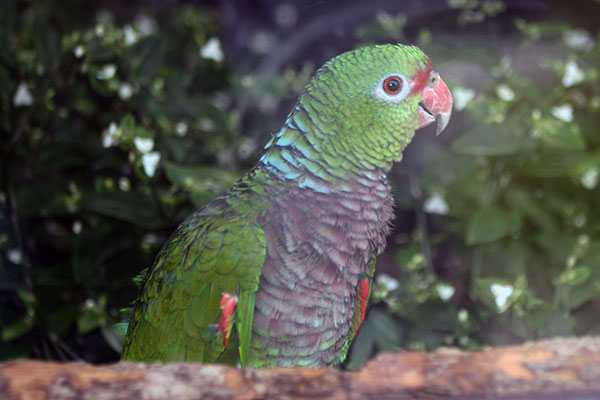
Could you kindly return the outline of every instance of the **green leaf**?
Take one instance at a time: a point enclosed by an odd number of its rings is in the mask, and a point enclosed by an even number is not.
[[[79,147],[73,147],[71,143],[52,142],[47,144],[39,151],[37,156],[34,161],[38,170],[48,172],[58,172],[62,170],[80,167],[89,165],[93,157],[85,152]]]
[[[170,182],[191,193],[192,200],[195,206],[200,207],[204,206],[216,196],[231,186],[237,179],[239,175],[220,168],[212,167],[189,167],[183,166],[170,162],[165,162],[164,167],[166,175]]]
[[[100,328],[102,336],[106,342],[116,353],[121,354],[128,324],[129,323],[125,323],[125,332],[118,326],[119,324],[104,326]]]
[[[477,160],[471,156],[455,154],[430,143],[423,143],[423,145],[413,149],[412,154],[415,154],[415,158],[422,162],[425,169],[423,175],[423,186],[429,189],[429,193],[440,187],[451,187],[458,181],[465,179],[472,179],[475,175],[478,169]]]
[[[103,43],[100,39],[94,38],[89,43],[86,49],[86,59],[92,62],[100,64],[108,61],[115,57],[115,47],[107,44]]]
[[[188,191],[217,190],[221,190],[230,186],[239,178],[239,174],[228,171],[221,168],[213,167],[188,167],[169,162],[165,162],[164,166],[167,177],[172,183],[177,185]]]
[[[78,320],[77,327],[78,325],[78,331],[80,335],[84,335],[97,328],[101,325],[101,315],[93,310],[85,310],[82,314]]]
[[[567,336],[572,335],[575,322],[573,318],[560,312],[547,304],[543,304],[528,314],[527,321],[530,328],[535,329],[539,335],[543,337],[558,336]]]
[[[348,356],[345,362],[345,368],[349,370],[358,370],[369,360],[375,348],[374,337],[377,333],[374,329],[370,322],[370,311],[359,330],[354,340],[351,345]]]
[[[536,122],[533,129],[533,136],[546,145],[564,151],[577,151],[584,150],[586,146],[578,125],[562,121],[555,118],[548,117]]]
[[[74,242],[72,262],[73,274],[76,283],[81,283],[92,277],[98,270],[104,261],[109,257],[129,246],[133,245],[132,241],[115,235],[115,237],[109,237],[104,233],[97,230],[87,229],[76,237]],[[102,246],[97,245],[102,242]],[[118,241],[112,239],[119,239]]]
[[[506,211],[494,205],[488,205],[477,211],[471,218],[468,225],[466,235],[466,244],[473,245],[491,242],[505,237],[519,229],[522,221],[520,215]]]
[[[107,337],[106,339],[110,346],[116,351],[120,353],[126,337],[127,332],[129,325],[129,321],[122,321],[108,326],[103,329],[103,333],[105,329],[106,330],[110,329],[110,333],[112,337],[109,341]]]
[[[400,310],[399,314],[410,321],[414,325],[425,330],[446,332],[458,330],[460,326],[454,307],[449,304],[436,300],[434,301],[428,301],[422,304],[417,305],[413,310]]]
[[[77,321],[77,330],[81,336],[92,331],[102,325],[102,314],[96,310],[92,309],[86,309],[81,315]]]
[[[106,325],[106,302],[107,298],[106,295],[102,295],[97,301],[88,300],[85,304],[84,310],[79,317],[77,323],[79,334],[83,335],[95,329]]]
[[[135,44],[130,50],[127,56],[133,81],[140,85],[144,85],[150,82],[156,74],[162,62],[163,50],[163,44],[161,39],[157,36],[152,35],[144,38]]]
[[[34,41],[36,53],[36,56],[38,60],[44,68],[46,72],[55,68],[59,64],[60,50],[60,38],[56,31],[43,19],[38,18],[34,24]]]
[[[586,266],[576,266],[576,267],[564,270],[559,277],[559,281],[561,284],[572,285],[577,285],[586,281],[591,276],[591,271],[590,267]]]
[[[130,113],[126,113],[121,119],[119,123],[119,128],[122,136],[130,141],[136,136],[136,125],[134,116]]]
[[[383,351],[397,350],[400,346],[402,338],[402,328],[390,315],[376,308],[375,308],[370,311],[370,321],[376,334],[374,340],[378,350]]]
[[[52,266],[46,267],[38,272],[36,281],[38,285],[51,286],[55,286],[61,288],[69,288],[75,285],[75,282],[73,278],[73,272],[72,263],[63,263]]]
[[[520,187],[513,185],[510,190],[506,194],[506,198],[512,209],[518,210],[523,213],[525,217],[530,218],[535,225],[542,231],[557,231],[557,223],[553,215],[540,205],[539,201],[535,200],[532,192]]]
[[[522,132],[524,127],[514,123],[506,122],[502,124],[480,124],[471,129],[454,141],[451,147],[452,151],[461,154],[465,154],[489,156],[496,156],[517,154],[525,150],[529,146]]]
[[[67,303],[57,302],[50,307],[45,307],[39,311],[42,314],[46,324],[47,330],[55,334],[61,338],[65,338],[69,333],[77,318],[79,310],[78,306],[75,302]]]
[[[173,118],[190,118],[195,119],[201,116],[211,121],[215,126],[211,128],[204,128],[208,131],[216,130],[221,133],[227,134],[231,133],[230,124],[231,115],[215,105],[208,99],[201,95],[191,96],[171,89],[167,94],[165,101],[160,103],[160,109]]]
[[[436,348],[444,345],[444,339],[448,337],[448,332],[440,332],[431,330],[423,329],[417,326],[410,329],[407,335],[406,341],[407,343],[407,347],[412,350],[423,351]]]
[[[482,45],[469,45],[461,44],[460,47],[453,46],[448,43],[443,43],[435,40],[421,47],[432,60],[458,60],[462,65],[467,64],[472,64],[478,67],[481,65],[489,69],[499,64],[499,57],[497,51],[488,46]]]
[[[560,282],[565,284],[559,288],[560,302],[566,311],[572,311],[582,306],[588,302],[593,305],[596,301],[600,300],[600,291],[598,290],[597,283],[600,282],[600,268],[595,268],[590,266],[582,265],[567,271],[563,271],[559,277]],[[598,265],[596,257],[594,257],[594,265]],[[587,261],[592,261],[589,257]]]
[[[165,222],[155,204],[149,197],[133,192],[111,191],[104,193],[88,193],[84,194],[80,204],[82,209],[128,222],[148,230],[157,230],[163,227]]]
[[[527,176],[536,177],[552,178],[569,176],[571,172],[576,166],[585,153],[573,152],[545,151],[541,151],[530,156],[520,167],[520,171],[519,172]]]
[[[534,236],[535,243],[539,246],[556,261],[562,264],[566,262],[567,258],[571,253],[577,239],[574,235],[565,233],[560,231],[548,231]]]
[[[1,341],[4,342],[15,340],[29,332],[33,328],[34,324],[34,320],[29,316],[27,316],[14,322],[7,326],[3,327],[2,332],[0,336]]]

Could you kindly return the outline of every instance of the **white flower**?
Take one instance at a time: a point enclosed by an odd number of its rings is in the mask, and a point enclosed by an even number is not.
[[[154,146],[154,142],[153,138],[134,137],[134,144],[137,150],[144,154],[148,153],[152,150]]]
[[[102,141],[104,149],[118,144],[119,139],[121,132],[116,123],[114,121],[110,123],[108,127],[103,133]]]
[[[384,287],[387,291],[391,291],[396,290],[399,286],[399,281],[394,278],[384,273],[382,273],[377,275],[376,280],[377,284],[378,284]]]
[[[76,58],[81,58],[85,53],[85,48],[81,45],[77,45],[74,49],[74,51],[73,52]]]
[[[99,71],[96,74],[97,79],[104,80],[108,80],[114,77],[116,73],[116,66],[113,64],[107,64]]]
[[[585,51],[589,50],[594,46],[594,42],[588,32],[582,29],[575,29],[567,32],[563,35],[563,39],[566,45],[576,50],[581,50]]]
[[[438,194],[434,194],[434,195],[430,197],[424,202],[423,209],[426,213],[444,215],[448,214],[449,208],[448,204],[442,196]]]
[[[14,264],[18,264],[17,265],[21,264],[23,256],[21,250],[18,248],[12,248],[14,249],[9,249],[7,252],[7,256],[8,260]]]
[[[561,104],[563,105],[553,107],[551,111],[552,115],[556,118],[566,122],[572,122],[573,118],[573,109],[571,105],[569,104]]]
[[[436,285],[436,289],[441,300],[445,302],[446,302],[451,299],[455,292],[455,288],[452,286],[446,283],[441,282]]]
[[[455,110],[460,111],[464,109],[476,95],[476,91],[474,89],[461,87],[455,87],[452,91],[453,96],[454,100],[454,106]]]
[[[498,284],[496,283],[491,285],[490,289],[495,298],[496,305],[500,311],[504,311],[506,308],[508,299],[512,294],[514,290],[513,286],[508,284]]]
[[[185,136],[188,130],[188,126],[185,122],[181,121],[177,123],[175,127],[175,130],[178,136],[182,137]]]
[[[586,234],[582,234],[578,236],[577,240],[577,244],[581,246],[585,246],[589,244],[590,240],[589,236]]]
[[[114,146],[118,144],[118,140],[115,138],[107,134],[104,134],[102,138],[102,145],[104,148],[108,148]]]
[[[73,222],[72,227],[72,231],[77,235],[81,233],[82,229],[82,222],[79,220],[77,220]]]
[[[585,76],[583,71],[579,67],[575,61],[569,60],[565,65],[565,70],[564,75],[562,81],[563,86],[568,87],[572,86],[583,81]]]
[[[139,34],[135,31],[131,25],[127,24],[124,28],[123,30],[124,36],[124,41],[127,46],[130,46],[136,43],[139,39]]]
[[[465,322],[468,320],[469,316],[469,314],[467,310],[463,308],[458,311],[457,316],[459,321],[464,323]]]
[[[515,93],[514,92],[508,85],[504,84],[499,84],[496,88],[496,93],[499,98],[503,100],[508,102],[513,101],[515,97]]]
[[[206,59],[211,59],[215,61],[220,62],[224,60],[224,55],[221,48],[221,44],[218,38],[214,37],[209,39],[205,45],[200,49],[200,56]]]
[[[119,188],[123,191],[129,191],[131,187],[131,183],[129,179],[126,177],[121,177],[120,179],[119,177],[118,184]]]
[[[133,94],[133,89],[132,85],[126,82],[124,82],[120,85],[119,92],[119,96],[122,100],[126,100],[130,98]]]
[[[99,23],[95,26],[95,34],[100,37],[104,35],[105,31],[105,29],[104,25],[105,24]]]
[[[146,36],[153,34],[156,30],[156,24],[155,20],[146,15],[143,14],[138,16],[135,20],[134,25],[137,30],[141,33]]]
[[[598,182],[599,175],[600,171],[596,168],[590,168],[583,174],[580,180],[582,185],[587,189],[591,189],[595,188]]]
[[[17,88],[17,90],[13,98],[13,104],[18,107],[19,106],[29,106],[33,104],[33,98],[26,83],[24,82],[20,82]]]
[[[158,152],[150,152],[152,153],[143,154],[142,158],[142,162],[144,169],[144,171],[148,177],[153,177],[155,173],[156,169],[162,155]]]

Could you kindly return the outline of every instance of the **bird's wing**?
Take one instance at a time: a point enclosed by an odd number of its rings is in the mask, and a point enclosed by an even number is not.
[[[259,284],[260,272],[266,256],[266,244],[262,228],[258,224],[231,212],[208,215],[199,212],[193,215],[180,226],[160,252],[153,266],[144,280],[142,291],[134,310],[125,342],[123,359],[136,360],[223,362],[246,365],[249,350],[254,309],[254,296]]]

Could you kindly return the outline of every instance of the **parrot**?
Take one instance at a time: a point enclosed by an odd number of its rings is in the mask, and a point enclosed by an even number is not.
[[[448,125],[452,108],[452,95],[429,58],[416,45],[384,44],[355,49],[334,57],[317,70],[298,98],[280,131],[272,135],[256,165],[226,191],[184,220],[162,247],[141,283],[140,294],[134,304],[123,347],[122,360],[148,362],[202,362],[254,368],[299,367],[319,368],[338,365],[345,359],[350,345],[364,319],[373,279],[376,256],[382,252],[391,229],[394,202],[387,176],[394,163],[401,161],[403,152],[417,130],[436,122],[436,135]]]

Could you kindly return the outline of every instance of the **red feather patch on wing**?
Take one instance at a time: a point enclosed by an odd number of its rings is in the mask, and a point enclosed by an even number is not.
[[[365,278],[360,281],[358,287],[359,307],[360,318],[354,332],[355,335],[364,320],[366,311],[366,307],[369,296],[370,289],[369,284],[369,278]]]
[[[228,342],[232,327],[233,318],[238,300],[238,297],[229,293],[223,293],[222,297],[220,301],[219,306],[221,310],[221,318],[217,325],[219,330],[223,336],[223,345],[226,346]]]

